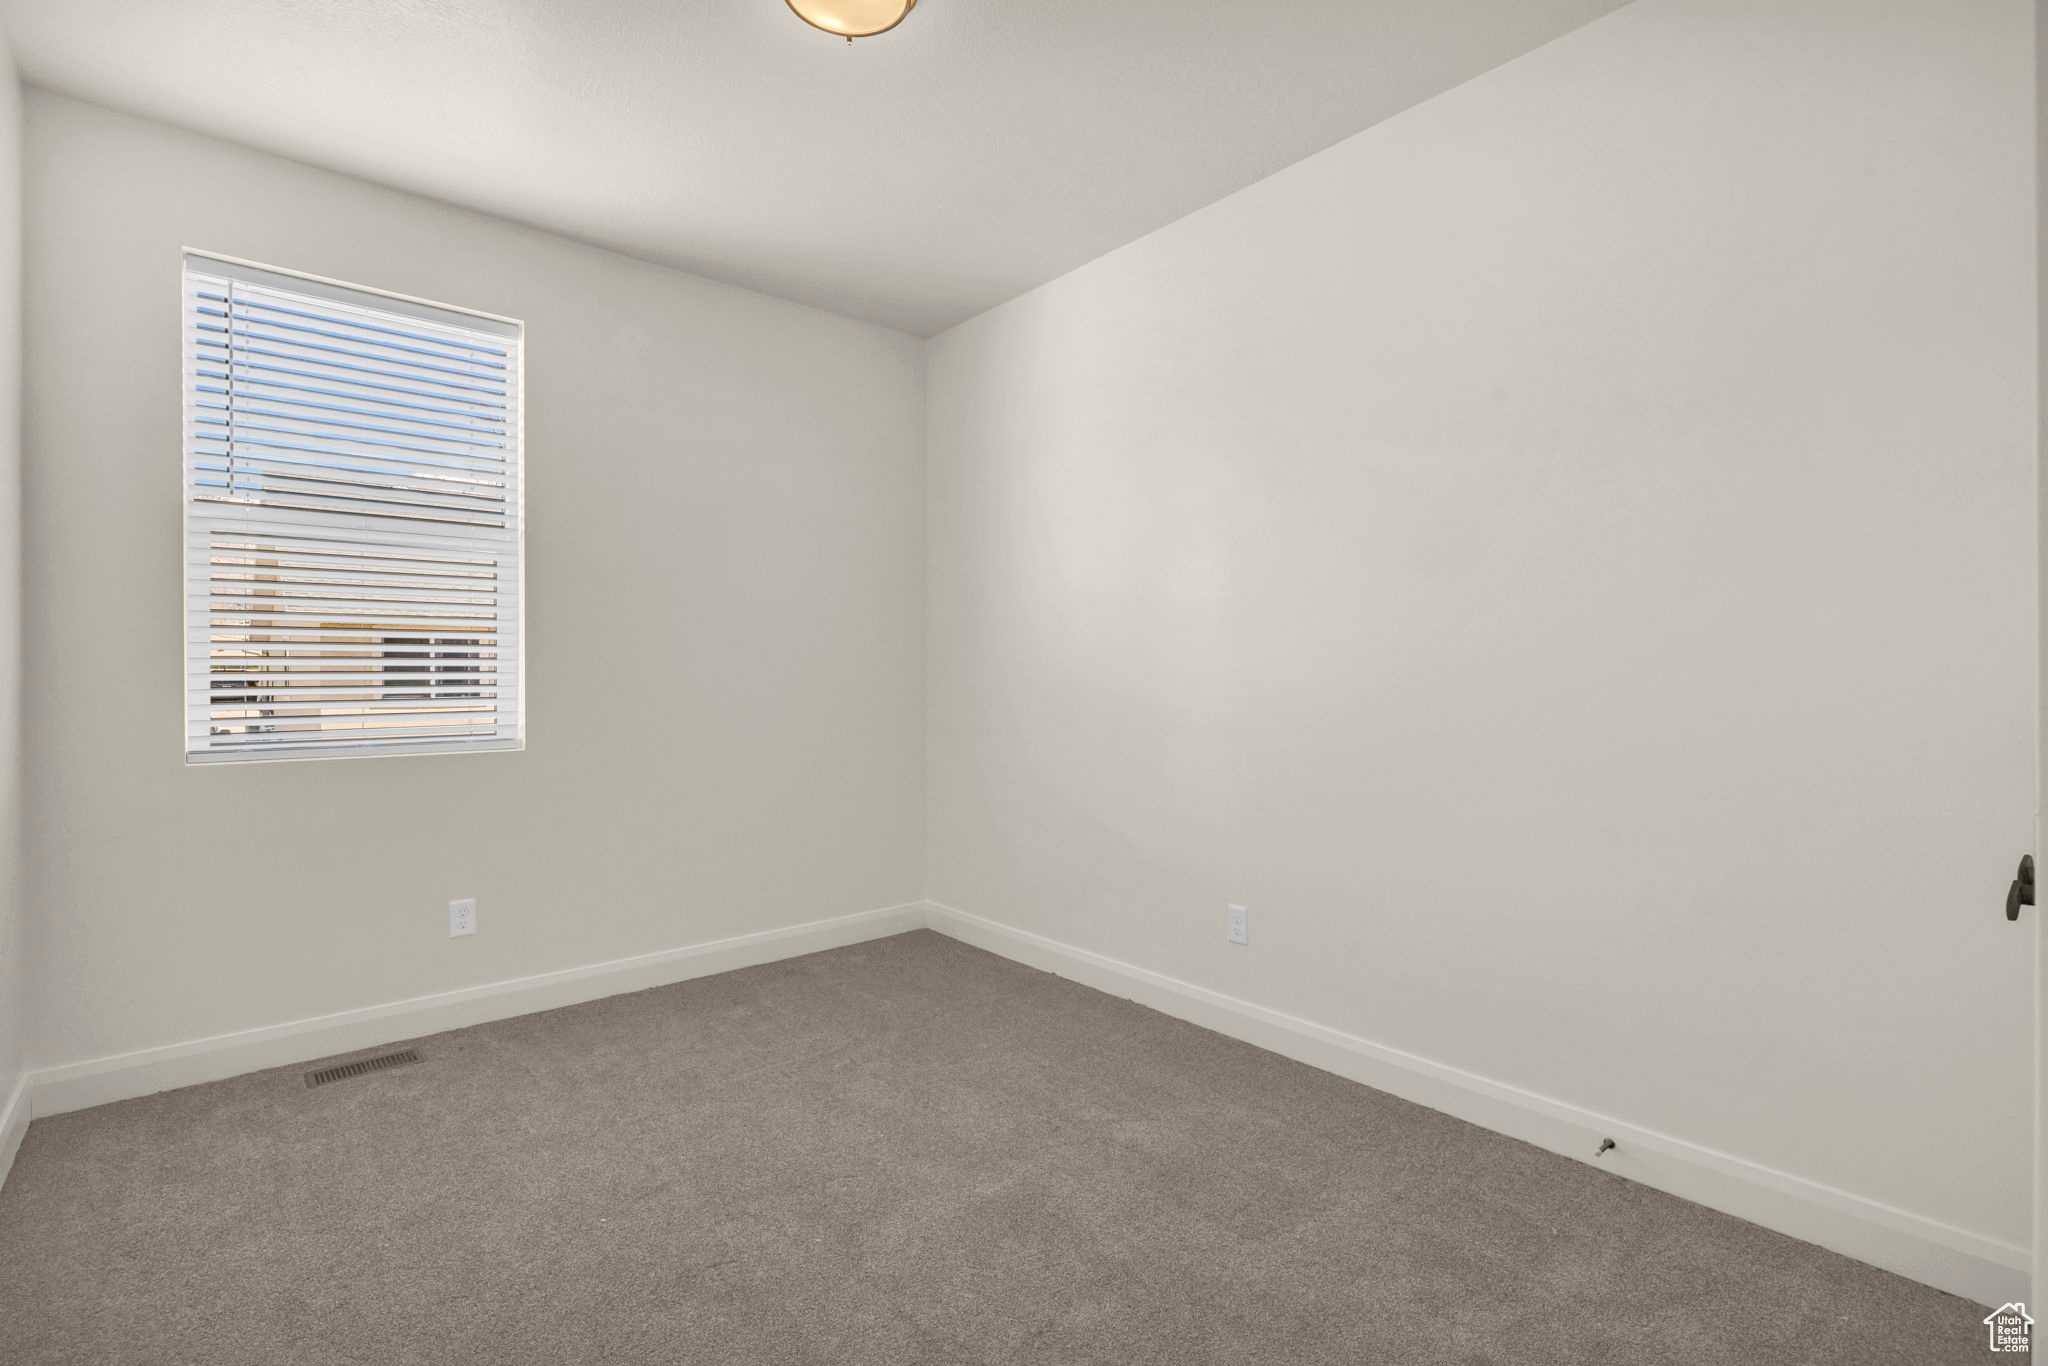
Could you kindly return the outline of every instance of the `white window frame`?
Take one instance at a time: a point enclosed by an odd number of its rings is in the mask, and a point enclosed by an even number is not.
[[[180,260],[182,560],[181,599],[184,609],[185,761],[193,765],[524,750],[526,738],[524,323],[515,319],[187,247]],[[254,505],[247,512],[199,499],[201,472],[199,323],[192,280],[195,271],[321,301],[323,307],[368,308],[403,319],[478,332],[508,346],[510,394],[505,409],[508,488],[504,509],[511,526],[488,533],[464,533],[387,518]],[[216,553],[204,538],[238,521],[254,535],[321,537],[362,546],[416,551],[415,564],[475,536],[484,537],[512,566],[509,579],[494,571],[492,613],[500,631],[510,626],[511,644],[494,637],[493,732],[409,738],[276,740],[259,743],[214,741],[211,717],[218,685],[209,681],[215,645],[205,590]],[[364,683],[364,692],[389,685]]]

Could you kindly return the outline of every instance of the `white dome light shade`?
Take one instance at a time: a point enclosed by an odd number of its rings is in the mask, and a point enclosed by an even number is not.
[[[787,0],[788,5],[797,16],[816,28],[849,39],[871,36],[887,31],[903,21],[918,0]]]

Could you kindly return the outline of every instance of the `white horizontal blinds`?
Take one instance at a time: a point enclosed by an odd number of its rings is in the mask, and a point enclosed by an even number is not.
[[[519,331],[514,325],[190,255],[186,259],[187,754],[194,761],[511,747],[520,743]]]

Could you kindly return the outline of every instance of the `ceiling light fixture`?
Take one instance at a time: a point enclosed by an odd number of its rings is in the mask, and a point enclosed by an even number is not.
[[[788,6],[800,19],[816,28],[846,38],[850,43],[854,38],[874,36],[898,26],[915,6],[918,0],[787,0]]]

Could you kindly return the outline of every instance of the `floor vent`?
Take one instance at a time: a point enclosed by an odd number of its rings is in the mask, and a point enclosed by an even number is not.
[[[418,1063],[422,1060],[416,1050],[408,1048],[394,1052],[310,1072],[305,1075],[307,1087],[316,1087],[387,1069]]]

